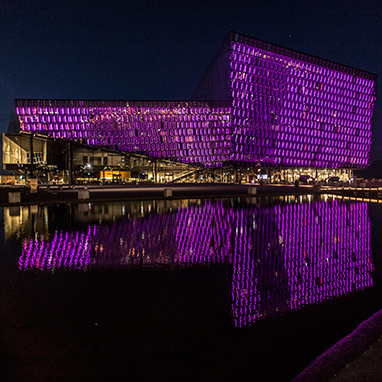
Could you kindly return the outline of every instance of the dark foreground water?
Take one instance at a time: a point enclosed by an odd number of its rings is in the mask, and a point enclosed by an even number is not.
[[[0,357],[3,380],[18,381],[38,381],[217,380],[245,380],[250,375],[252,380],[289,381],[314,359],[382,307],[381,290],[382,205],[362,201],[289,196],[284,198],[260,199],[193,200],[13,207],[2,208],[3,227],[0,231]]]

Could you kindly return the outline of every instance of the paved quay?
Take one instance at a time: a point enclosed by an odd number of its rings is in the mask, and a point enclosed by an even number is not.
[[[291,382],[376,382],[382,380],[382,310],[376,313],[359,325],[355,330],[318,357],[297,376]]]
[[[182,184],[150,184],[128,185],[79,185],[71,186],[65,185],[57,186],[38,186],[38,193],[31,193],[29,187],[17,186],[3,186],[0,190],[0,204],[5,205],[10,203],[9,194],[20,193],[20,201],[12,201],[12,203],[19,204],[68,203],[72,203],[88,201],[95,201],[138,200],[173,198],[210,198],[250,196],[254,196],[258,195],[263,196],[269,195],[308,194],[313,192],[313,186],[300,186],[298,189],[291,185],[276,185],[228,184],[197,184],[186,183]]]
[[[2,186],[0,189],[0,205],[17,204],[37,204],[60,203],[72,203],[90,201],[95,201],[138,200],[176,198],[215,198],[289,195],[317,194],[324,193],[331,193],[331,188],[323,188],[318,192],[312,185],[300,185],[297,189],[294,185],[274,184],[269,185],[247,184],[219,184],[215,183],[201,184],[182,183],[184,184],[150,184],[128,185],[82,185],[38,186],[38,193],[31,193],[29,187],[23,186]],[[10,200],[10,194],[18,194],[15,199]],[[339,193],[338,189],[332,192]]]

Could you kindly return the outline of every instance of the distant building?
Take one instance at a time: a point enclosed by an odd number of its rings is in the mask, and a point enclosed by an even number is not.
[[[143,155],[152,158],[167,159],[181,163],[213,169],[232,168],[247,168],[247,177],[256,169],[261,175],[261,169],[266,169],[267,174],[280,180],[295,176],[297,171],[319,171],[322,177],[330,174],[331,169],[347,169],[364,168],[368,166],[372,140],[373,114],[376,95],[377,75],[335,63],[230,31],[195,90],[190,101],[106,101],[84,100],[15,100],[16,110],[21,131],[36,133],[61,140],[74,141],[88,145]]]

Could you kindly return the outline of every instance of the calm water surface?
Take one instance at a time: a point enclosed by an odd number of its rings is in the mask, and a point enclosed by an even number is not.
[[[2,337],[3,371],[9,377],[12,363],[24,363],[15,375],[21,379],[27,374],[32,381],[47,378],[82,380],[103,380],[109,376],[117,380],[132,377],[138,380],[207,380],[213,377],[241,378],[249,372],[255,377],[288,381],[324,351],[355,328],[362,321],[381,308],[380,264],[382,208],[379,204],[353,200],[288,196],[269,199],[180,200],[67,205],[4,207],[1,267],[3,316]]]

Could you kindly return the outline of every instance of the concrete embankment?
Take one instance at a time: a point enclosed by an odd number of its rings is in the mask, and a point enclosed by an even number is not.
[[[382,331],[382,311],[379,311],[362,323],[351,333],[333,346],[314,361],[296,377],[291,382],[325,382],[346,381],[381,381],[381,373],[380,358],[382,343],[381,339]]]
[[[351,197],[372,198],[382,198],[382,188],[360,188],[318,187],[302,185],[297,188],[292,185],[286,185],[272,184],[268,185],[238,184],[197,184],[185,183],[183,184],[150,184],[128,185],[83,185],[39,186],[36,193],[32,193],[29,187],[17,186],[3,186],[0,190],[0,205],[19,204],[77,203],[88,202],[126,200],[132,200],[184,198],[212,198],[245,197],[288,195],[307,195],[334,194]]]
[[[313,187],[309,186],[303,186],[296,188],[290,185],[262,185],[264,186],[245,184],[162,184],[143,184],[139,185],[109,185],[69,186],[65,185],[61,186],[45,186],[39,187],[36,193],[32,193],[28,187],[4,187],[0,189],[0,205],[17,204],[71,203],[91,201],[139,200],[150,199],[177,198],[215,198],[238,197],[249,197],[273,195],[290,195],[313,194]]]

